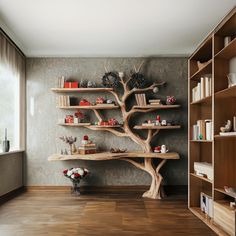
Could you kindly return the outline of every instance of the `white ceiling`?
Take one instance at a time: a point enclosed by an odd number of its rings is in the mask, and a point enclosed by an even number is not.
[[[193,51],[200,42],[216,25],[228,11],[236,5],[236,0],[39,0],[0,0],[0,24],[5,31],[12,37],[27,56],[31,57],[35,56],[39,57],[44,56],[83,56],[87,57],[94,56],[175,56],[187,55],[193,52]]]

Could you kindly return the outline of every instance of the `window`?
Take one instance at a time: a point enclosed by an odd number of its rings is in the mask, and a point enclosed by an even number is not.
[[[0,64],[0,136],[1,144],[5,137],[5,129],[7,129],[7,137],[10,142],[10,150],[20,150],[19,133],[20,126],[19,111],[19,104],[20,106],[19,99],[19,76],[11,71],[11,68]],[[2,144],[0,149],[2,151]]]
[[[25,67],[25,57],[22,53],[2,30],[0,27],[0,152],[4,151],[2,147],[3,147],[2,142],[5,138],[5,129],[7,129],[7,138],[10,142],[10,151],[24,149],[25,133]]]

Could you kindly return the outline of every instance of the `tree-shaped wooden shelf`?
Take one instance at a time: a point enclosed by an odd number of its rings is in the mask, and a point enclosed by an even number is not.
[[[48,158],[50,161],[63,160],[73,160],[77,159],[90,160],[113,160],[117,159],[129,162],[138,168],[149,173],[152,179],[150,189],[143,194],[144,197],[155,199],[160,199],[162,195],[161,192],[161,184],[163,178],[160,173],[160,170],[168,159],[179,159],[179,154],[174,152],[162,153],[154,153],[150,144],[153,137],[158,133],[160,129],[176,129],[181,127],[179,126],[161,126],[155,127],[135,126],[134,129],[143,129],[147,130],[147,134],[146,138],[142,138],[138,134],[133,132],[133,129],[129,126],[129,121],[132,115],[136,113],[145,113],[154,111],[160,109],[171,109],[181,107],[178,105],[161,105],[155,106],[151,105],[141,106],[134,106],[129,110],[127,110],[126,105],[127,99],[132,95],[137,93],[151,91],[155,88],[164,85],[166,82],[159,83],[155,83],[148,87],[144,88],[130,88],[129,83],[132,77],[128,77],[126,81],[122,78],[118,79],[123,88],[124,92],[121,98],[113,88],[79,88],[73,89],[53,88],[52,91],[61,93],[68,92],[75,92],[79,95],[79,92],[108,92],[115,96],[117,106],[81,106],[59,107],[65,109],[91,109],[95,114],[99,122],[103,121],[100,111],[103,109],[120,109],[123,120],[123,125],[118,127],[114,126],[101,126],[86,124],[59,124],[61,125],[79,127],[84,127],[93,130],[99,130],[111,132],[113,134],[120,137],[127,137],[129,138],[139,145],[142,150],[141,152],[133,151],[135,152],[117,153],[105,152],[101,153],[82,155],[65,155],[55,154]],[[151,160],[155,158],[159,159],[156,168]],[[143,162],[138,161],[134,158],[143,158]]]

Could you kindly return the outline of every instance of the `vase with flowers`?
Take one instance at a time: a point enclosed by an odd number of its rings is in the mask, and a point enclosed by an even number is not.
[[[86,168],[81,167],[73,168],[75,167],[69,169],[65,169],[63,172],[64,176],[70,179],[73,185],[71,189],[71,193],[76,195],[80,195],[80,191],[79,186],[80,180],[87,176],[89,172]]]

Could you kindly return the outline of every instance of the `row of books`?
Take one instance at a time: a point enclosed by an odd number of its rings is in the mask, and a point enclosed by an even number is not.
[[[149,102],[149,104],[154,106],[159,105],[161,105],[161,100],[159,99],[150,99]]]
[[[192,89],[192,102],[194,102],[204,98],[212,95],[212,78],[208,77],[201,77],[200,81],[197,85],[197,86]]]
[[[146,96],[145,94],[135,94],[135,98],[138,106],[146,106],[147,105]]]
[[[62,95],[61,94],[58,98],[58,105],[59,107],[70,106],[70,96]]]
[[[197,124],[193,125],[193,140],[212,140],[213,138],[213,136],[212,131],[213,133],[212,124],[212,120],[208,119],[206,120],[199,120],[198,119]]]

